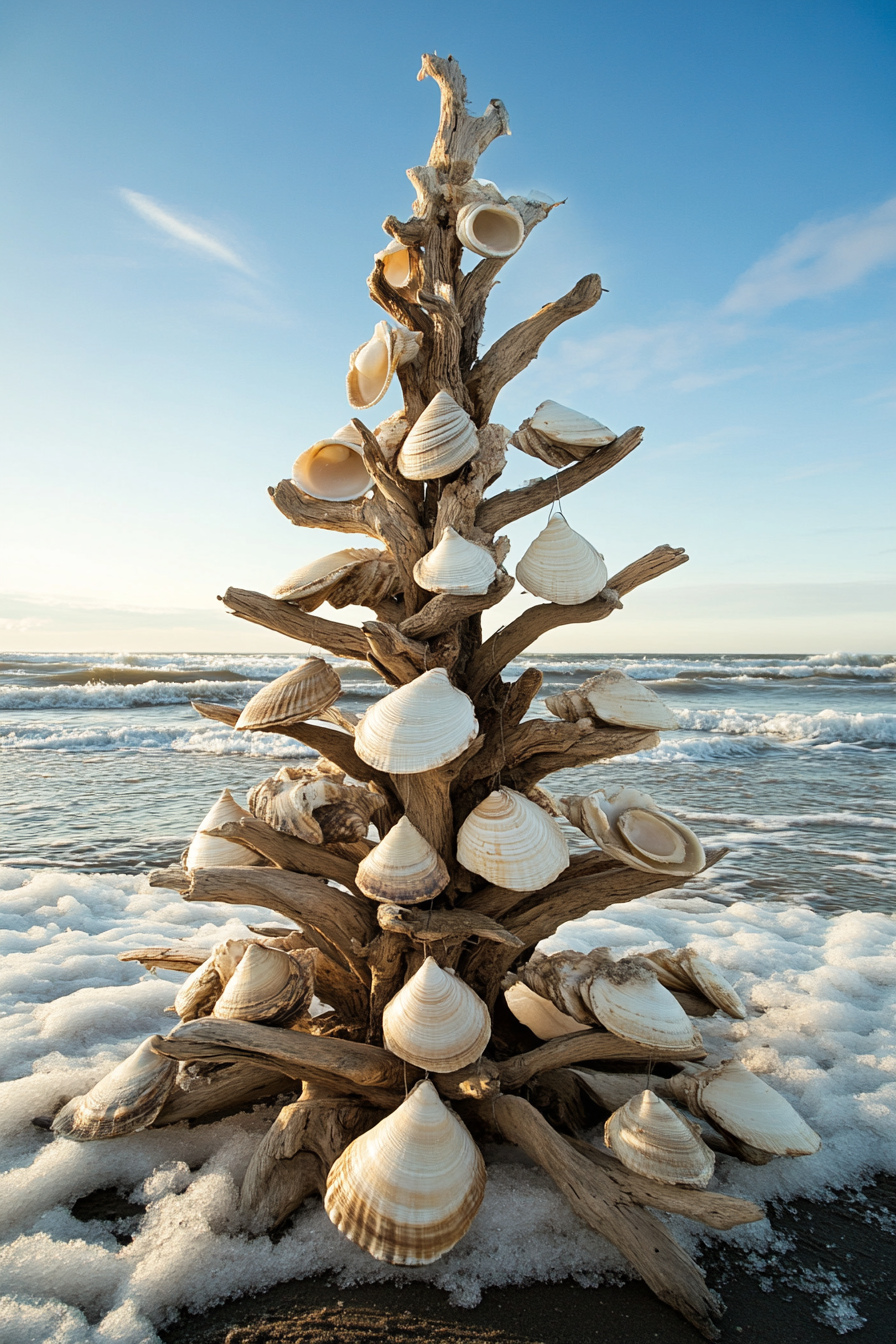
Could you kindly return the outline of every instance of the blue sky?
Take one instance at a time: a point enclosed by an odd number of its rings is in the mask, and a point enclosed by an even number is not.
[[[550,396],[622,429],[644,423],[645,443],[626,463],[569,502],[566,516],[606,554],[611,572],[662,541],[688,547],[691,563],[636,594],[606,624],[554,632],[548,647],[604,650],[885,651],[895,646],[894,285],[896,278],[896,18],[891,2],[831,0],[625,0],[543,4],[383,7],[230,0],[8,0],[0,14],[0,115],[3,169],[3,472],[0,635],[8,649],[279,649],[287,642],[227,617],[215,597],[229,584],[267,590],[300,562],[337,548],[333,534],[292,529],[266,497],[301,449],[346,421],[346,359],[380,318],[364,287],[386,214],[408,217],[413,196],[404,169],[426,159],[438,116],[436,86],[415,81],[422,50],[454,54],[466,72],[473,111],[499,96],[508,107],[513,135],[492,145],[480,167],[507,194],[537,189],[565,199],[505,270],[490,307],[485,343],[596,269],[608,290],[595,309],[550,338],[540,358],[500,398],[494,416],[512,428]],[[533,517],[510,529],[513,563],[546,519]],[[531,477],[534,463],[515,452],[505,481]],[[527,601],[513,596],[499,608],[503,622]]]

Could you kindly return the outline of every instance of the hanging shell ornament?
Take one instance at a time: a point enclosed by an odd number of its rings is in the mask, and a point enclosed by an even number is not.
[[[310,658],[294,669],[270,682],[254,695],[243,709],[235,725],[236,730],[270,731],[315,717],[332,705],[341,694],[341,683],[338,675],[331,665],[319,658]]]
[[[783,1096],[735,1059],[729,1059],[717,1067],[679,1074],[667,1082],[670,1090],[697,1118],[705,1118],[724,1133],[763,1153],[784,1156],[810,1155],[821,1148],[821,1139]]]
[[[516,791],[501,787],[492,793],[471,812],[457,833],[457,857],[464,867],[498,886],[518,891],[536,891],[553,881],[569,864],[569,854],[565,838],[556,821],[535,803]]]
[[[372,337],[352,353],[346,383],[348,402],[355,409],[367,409],[379,403],[386,394],[396,369],[416,358],[422,341],[422,333],[411,331],[403,327],[391,327],[385,320],[376,324]]]
[[[480,1058],[491,1036],[491,1022],[487,1006],[467,984],[452,972],[440,968],[432,956],[428,956],[420,968],[386,1006],[383,1016],[383,1038],[386,1048],[401,1059],[430,1072],[440,1074],[453,1072]]]
[[[414,904],[432,899],[443,891],[450,881],[447,867],[437,852],[404,815],[359,864],[355,880],[358,887],[363,893],[374,900],[402,905]]]
[[[550,1001],[531,990],[525,983],[519,981],[504,991],[505,1001],[512,1014],[541,1040],[548,1040],[585,1029],[581,1022],[562,1012]]]
[[[468,203],[458,211],[456,223],[457,237],[465,248],[487,258],[507,258],[519,250],[525,239],[525,226],[519,214],[511,205],[488,201]]]
[[[175,1084],[177,1072],[177,1061],[152,1053],[149,1037],[129,1057],[113,1069],[84,1095],[73,1098],[56,1114],[51,1127],[54,1133],[76,1141],[87,1141],[119,1137],[139,1131],[151,1125],[162,1109]]]
[[[699,1129],[686,1121],[652,1091],[645,1090],[622,1105],[607,1120],[604,1131],[605,1143],[628,1169],[663,1183],[703,1189],[712,1177],[715,1163],[714,1155],[699,1135]]]
[[[293,952],[285,952],[250,942],[214,1007],[213,1017],[250,1022],[283,1023],[301,1016],[309,1007],[314,991],[314,968],[316,949]]]
[[[660,985],[655,974],[639,958],[623,959],[605,964],[582,985],[582,995],[598,1022],[618,1036],[652,1049],[671,1051],[689,1050],[699,1042],[699,1035],[684,1010],[669,990]]]
[[[416,583],[428,592],[459,595],[482,595],[488,592],[497,572],[496,562],[487,550],[465,539],[448,525],[436,547],[420,559],[414,566],[413,573]]]
[[[561,799],[560,804],[567,818],[600,846],[606,854],[642,871],[665,873],[677,876],[689,876],[700,872],[705,865],[705,854],[699,839],[684,823],[659,810],[650,795],[633,787],[623,787],[605,794],[601,789],[588,796],[568,796]]]
[[[608,571],[602,556],[579,534],[572,529],[561,514],[555,514],[530,545],[516,568],[516,578],[525,590],[535,596],[564,605],[574,605],[594,598],[607,584]]]
[[[394,237],[385,248],[374,254],[374,261],[382,261],[384,278],[393,289],[400,291],[409,287],[413,279],[412,251]]]
[[[293,465],[292,478],[295,485],[306,494],[314,498],[334,502],[350,501],[364,495],[374,488],[374,482],[364,462],[362,437],[353,425],[345,425],[328,438],[318,441],[297,457]]]
[[[357,570],[362,564],[386,562],[392,559],[385,550],[374,548],[348,548],[320,558],[302,566],[291,572],[284,581],[273,589],[271,596],[282,601],[290,601],[302,605],[306,611],[326,601],[328,591]],[[307,605],[314,597],[319,599],[311,606]]]
[[[320,772],[318,767],[307,768],[284,766],[276,775],[253,787],[247,796],[251,814],[277,830],[315,845],[342,840],[366,838],[373,814],[385,804],[383,796],[357,785],[346,785],[341,771]]]
[[[550,713],[563,720],[576,722],[584,718],[626,727],[660,730],[678,729],[678,722],[653,690],[616,669],[608,669],[584,681],[578,688],[545,698],[545,703]]]
[[[184,867],[189,870],[210,867],[237,867],[257,865],[265,862],[259,854],[238,843],[204,833],[252,815],[236,802],[229,790],[225,788],[216,802],[199,825],[184,858]]]
[[[398,454],[397,463],[400,471],[408,480],[432,480],[451,474],[476,455],[479,446],[477,434],[470,416],[446,391],[440,391],[430,402],[411,429]]]
[[[736,1019],[745,1019],[747,1015],[745,1006],[741,998],[715,965],[707,959],[702,957],[692,948],[683,948],[674,954],[674,959],[689,982],[689,986],[698,990],[717,1008]]]
[[[431,1264],[452,1248],[467,1232],[482,1202],[487,1174],[481,1154],[461,1121],[444,1105],[431,1081],[425,1080],[417,1084],[403,1103],[380,1123],[351,1143],[333,1165],[328,1176],[324,1205],[329,1218],[343,1234],[381,1261],[405,1265]]]
[[[478,726],[472,702],[467,695],[453,686],[444,668],[437,668],[423,674],[408,684],[386,695],[367,710],[356,728],[354,743],[357,754],[369,765],[392,774],[412,774],[433,769],[461,755],[477,736]]]

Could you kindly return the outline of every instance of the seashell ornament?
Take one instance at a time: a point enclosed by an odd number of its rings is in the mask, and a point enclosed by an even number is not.
[[[642,871],[663,872],[678,876],[689,876],[701,871],[705,864],[705,854],[699,839],[685,824],[659,810],[650,795],[632,787],[624,787],[606,794],[601,789],[586,797],[570,796],[561,799],[560,804],[567,818],[600,846],[606,854]]]
[[[383,261],[383,274],[388,284],[394,289],[400,291],[409,287],[413,278],[413,272],[410,249],[403,244],[396,238],[392,238],[388,245],[380,251],[374,254],[374,261]]]
[[[747,1015],[746,1009],[740,997],[715,965],[707,959],[702,957],[691,948],[684,948],[675,953],[675,961],[692,986],[701,992],[717,1008],[736,1019],[745,1019]]]
[[[348,548],[320,558],[296,569],[272,591],[271,596],[282,601],[303,602],[329,589],[351,574],[362,564],[369,562],[379,562],[389,558],[387,552],[376,548]]]
[[[243,709],[234,727],[238,730],[271,731],[318,716],[335,702],[341,692],[341,683],[338,675],[330,664],[319,658],[310,658],[265,686],[252,697]]]
[[[497,572],[496,562],[486,549],[464,539],[450,526],[445,529],[437,546],[415,564],[413,571],[414,579],[419,586],[429,592],[460,595],[482,595],[488,592]]]
[[[456,223],[457,237],[465,248],[487,258],[505,258],[513,255],[522,245],[525,239],[525,226],[519,213],[510,205],[489,201],[464,205],[458,212]]]
[[[383,1016],[383,1038],[387,1049],[400,1058],[418,1067],[437,1074],[453,1072],[478,1059],[482,1054],[491,1036],[490,1015],[484,1002],[455,973],[441,969],[432,957],[428,956],[420,968],[386,1006]]]
[[[420,676],[374,703],[365,713],[357,726],[354,741],[355,749],[362,760],[375,768],[394,774],[412,774],[436,768],[458,757],[476,737],[478,728],[472,702],[467,695],[453,686],[444,668],[436,668]]]
[[[704,1188],[712,1177],[715,1163],[714,1155],[699,1136],[698,1127],[690,1125],[652,1091],[646,1090],[623,1104],[607,1119],[604,1132],[605,1142],[626,1168],[665,1184]]]
[[[342,839],[362,839],[366,837],[374,813],[385,804],[383,797],[358,785],[345,785],[343,773],[321,773],[318,767],[306,768],[285,766],[276,774],[250,789],[248,801],[252,815],[279,831],[316,845]],[[338,818],[340,835],[334,834],[333,820]]]
[[[264,862],[263,858],[255,852],[235,842],[205,834],[209,831],[251,815],[236,802],[229,790],[225,788],[216,802],[200,824],[184,858],[184,866],[189,869],[212,867],[236,867],[257,865]]]
[[[409,905],[432,899],[443,891],[450,881],[446,865],[436,851],[404,815],[360,863],[355,880],[360,890],[374,900],[402,905]]]
[[[615,439],[616,435],[606,426],[592,418],[563,406],[553,400],[547,400],[538,406],[528,423],[529,427],[555,444],[593,448],[606,445]]]
[[[350,406],[359,409],[368,409],[382,400],[388,389],[396,369],[417,357],[422,339],[422,333],[411,331],[403,327],[391,327],[385,320],[376,324],[372,338],[352,352],[346,383],[347,396]]]
[[[482,1202],[487,1174],[481,1154],[461,1121],[444,1105],[431,1081],[425,1080],[417,1084],[403,1103],[380,1123],[351,1143],[333,1165],[328,1176],[324,1205],[329,1218],[342,1233],[380,1261],[408,1265],[430,1264],[451,1249],[467,1232]]]
[[[174,1009],[183,1023],[210,1015],[228,980],[235,970],[248,945],[245,940],[226,940],[214,947],[207,960],[195,969],[180,986],[174,1001]]]
[[[696,1116],[707,1119],[724,1133],[729,1134],[754,1149],[779,1156],[811,1155],[821,1148],[821,1139],[784,1097],[735,1059],[729,1059],[717,1067],[681,1074],[669,1080],[670,1089]]]
[[[214,1007],[213,1017],[250,1022],[280,1023],[301,1015],[308,1008],[314,992],[314,964],[317,950],[285,952],[250,942]]]
[[[53,1132],[75,1141],[86,1141],[112,1138],[134,1133],[151,1125],[162,1109],[175,1084],[178,1066],[176,1061],[152,1052],[149,1037],[128,1058],[114,1068],[87,1093],[71,1100],[56,1114],[51,1127]]]
[[[505,1001],[512,1014],[541,1040],[548,1040],[587,1029],[578,1021],[564,1013],[549,1000],[541,997],[519,980],[504,992]]]
[[[576,690],[544,698],[548,710],[557,717],[572,722],[585,718],[626,727],[660,730],[678,729],[678,722],[653,690],[616,669],[608,669],[584,681]]]
[[[594,598],[607,584],[608,572],[602,556],[581,536],[571,528],[560,513],[554,515],[528,548],[516,569],[516,578],[525,590],[535,596],[564,605],[574,605]]]
[[[623,959],[603,965],[583,985],[581,991],[583,999],[599,1022],[614,1034],[652,1049],[675,1051],[687,1050],[695,1046],[700,1038],[684,1010],[669,990],[660,985],[655,974],[646,968],[640,959]]]
[[[408,480],[432,480],[451,474],[476,455],[478,451],[478,438],[471,418],[447,392],[439,391],[412,427],[399,452],[397,462],[399,470]]]
[[[466,868],[498,886],[520,891],[535,891],[553,881],[570,864],[566,841],[556,821],[535,803],[516,791],[502,788],[493,792],[471,812],[457,833],[457,858]]]
[[[292,476],[293,483],[306,494],[317,499],[336,502],[353,500],[362,496],[374,488],[374,482],[364,462],[362,442],[353,427],[344,427],[329,438],[318,441],[297,457],[293,465]]]

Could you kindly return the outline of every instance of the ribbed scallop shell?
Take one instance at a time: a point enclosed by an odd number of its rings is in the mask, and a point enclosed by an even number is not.
[[[334,436],[317,442],[298,457],[293,464],[292,478],[295,485],[306,494],[314,498],[333,502],[348,501],[359,497],[373,489],[374,483],[365,466],[362,447],[348,439]]]
[[[708,998],[712,1004],[730,1016],[739,1019],[745,1019],[747,1015],[745,1006],[737,993],[714,964],[690,948],[684,948],[675,953],[675,961],[691,984]]]
[[[468,870],[499,886],[519,891],[536,891],[554,880],[569,864],[569,854],[565,838],[554,819],[534,803],[518,792],[503,788],[493,792],[473,810],[459,829],[457,839],[457,858]]]
[[[633,787],[623,787],[606,794],[601,789],[588,796],[568,796],[561,799],[560,804],[567,818],[600,846],[606,854],[642,871],[665,873],[677,876],[689,876],[701,871],[705,864],[705,854],[699,839],[685,824],[660,810],[648,794]],[[620,826],[620,820],[630,812],[635,814]],[[672,856],[683,849],[683,858],[676,859]]]
[[[437,546],[415,564],[413,572],[415,580],[419,586],[429,592],[462,595],[484,595],[494,580],[497,568],[494,558],[484,548],[466,540],[450,526],[445,529]]]
[[[715,1161],[713,1154],[692,1127],[652,1091],[646,1090],[625,1103],[610,1116],[605,1125],[604,1135],[606,1143],[626,1168],[663,1183],[698,1188],[704,1188],[713,1174]]]
[[[387,552],[374,548],[348,548],[317,559],[296,569],[272,591],[271,596],[279,600],[299,602],[332,587],[357,569],[358,566],[369,561],[381,561],[387,558]]]
[[[236,730],[268,730],[313,718],[331,706],[339,696],[341,689],[340,677],[331,666],[321,658],[311,658],[265,686],[253,696],[243,709],[235,725]]]
[[[590,718],[620,726],[660,730],[670,730],[678,728],[678,722],[661,700],[650,688],[615,669],[608,669],[587,680],[574,690],[546,698],[545,703],[551,713],[564,720],[575,722],[582,718]]]
[[[219,828],[227,823],[250,817],[250,813],[237,803],[228,789],[224,789],[219,798],[201,822],[185,856],[184,864],[187,869],[210,867],[236,867],[257,865],[263,862],[262,856],[238,843],[204,834],[204,832]]]
[[[407,288],[411,282],[412,276],[411,254],[409,249],[397,239],[393,238],[385,248],[374,254],[375,261],[383,261],[384,278],[393,289],[400,290]]]
[[[310,1004],[314,991],[314,952],[301,951],[289,953],[250,942],[213,1009],[213,1017],[251,1022],[274,1022],[297,1016]]]
[[[594,597],[606,586],[608,573],[602,557],[584,538],[574,531],[560,514],[555,514],[530,545],[516,568],[516,578],[525,590],[535,596],[564,605],[578,604]]]
[[[177,1061],[152,1053],[148,1037],[136,1051],[103,1078],[87,1093],[68,1102],[56,1115],[52,1124],[52,1132],[74,1140],[86,1141],[118,1137],[139,1131],[152,1124],[164,1105],[175,1083],[177,1068]]]
[[[465,248],[487,258],[506,258],[518,251],[525,238],[525,227],[521,217],[511,205],[488,202],[474,203],[462,207],[457,214],[456,227],[457,237]]]
[[[599,1022],[614,1034],[653,1049],[666,1050],[686,1050],[693,1046],[698,1038],[690,1019],[670,991],[661,986],[653,973],[637,962],[623,959],[604,966],[585,982],[580,992]]]
[[[412,774],[436,768],[458,757],[477,736],[478,726],[471,699],[452,685],[444,668],[437,668],[423,674],[410,683],[391,692],[368,709],[357,726],[354,741],[356,752],[368,765],[393,774]]]
[[[471,418],[447,392],[439,391],[412,427],[399,452],[397,462],[400,471],[407,479],[420,480],[437,479],[453,472],[470,460],[478,452],[478,438]]]
[[[350,406],[359,409],[367,409],[378,403],[385,396],[396,368],[416,358],[422,339],[422,333],[410,331],[402,327],[391,327],[385,320],[376,324],[372,337],[352,353],[346,383],[347,396]]]
[[[537,994],[520,980],[504,992],[505,1001],[512,1014],[541,1040],[549,1040],[556,1037],[584,1030],[583,1024],[564,1013],[551,1002]]]
[[[414,904],[434,898],[448,885],[449,877],[447,867],[436,851],[404,815],[358,866],[355,882],[361,891],[374,900],[402,905]]]
[[[481,1057],[491,1035],[490,1015],[484,1002],[456,975],[439,967],[431,955],[386,1006],[383,1016],[383,1038],[386,1048],[403,1060],[427,1071],[439,1074],[453,1072]]]
[[[487,1175],[481,1154],[463,1124],[441,1101],[432,1083],[425,1079],[415,1087],[404,1102],[380,1123],[351,1143],[333,1165],[328,1176],[324,1205],[330,1219],[342,1233],[377,1259],[395,1264],[414,1265],[430,1264],[451,1249],[467,1232],[481,1204]]]
[[[598,447],[610,443],[617,437],[612,430],[594,419],[551,400],[539,404],[527,425],[555,444],[588,447]]]
[[[809,1155],[819,1150],[822,1141],[786,1099],[734,1058],[688,1079],[686,1084],[687,1092],[695,1095],[697,1115],[701,1114],[741,1141],[765,1152],[781,1156]]]

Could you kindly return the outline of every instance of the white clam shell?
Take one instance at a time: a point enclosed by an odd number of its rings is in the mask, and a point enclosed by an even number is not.
[[[699,1038],[688,1016],[669,990],[660,985],[654,973],[646,969],[640,962],[622,959],[599,968],[582,986],[582,996],[600,1023],[616,1035],[654,1049],[675,1051],[691,1049]]]
[[[432,1263],[454,1246],[465,1234],[479,1209],[485,1189],[486,1171],[481,1154],[463,1124],[442,1102],[432,1083],[425,1079],[414,1088],[400,1107],[348,1146],[330,1169],[324,1203],[327,1214],[343,1234],[378,1259],[394,1264],[417,1265]]]
[[[606,1143],[626,1168],[663,1183],[698,1188],[705,1187],[714,1173],[715,1156],[690,1125],[652,1091],[646,1090],[625,1103],[610,1116],[605,1125],[604,1135]]]
[[[422,339],[422,333],[412,332],[402,327],[392,327],[382,320],[376,326],[372,337],[352,353],[346,383],[347,396],[350,406],[359,409],[368,409],[382,400],[388,389],[395,370],[402,365],[416,358]]]
[[[341,683],[338,675],[330,664],[319,658],[311,658],[268,684],[255,694],[244,707],[235,725],[236,730],[270,730],[316,717],[333,705],[341,692]]]
[[[446,865],[436,851],[404,815],[359,864],[355,881],[360,890],[372,899],[401,905],[414,904],[434,898],[448,885],[449,875]]]
[[[490,1014],[484,1002],[456,975],[439,967],[430,955],[420,968],[386,1006],[383,1016],[383,1038],[386,1048],[403,1060],[434,1073],[449,1073],[466,1066],[481,1056],[491,1036]]]
[[[392,288],[399,291],[408,287],[412,279],[411,251],[397,239],[393,238],[385,248],[374,254],[375,261],[382,261],[385,280]]]
[[[298,568],[273,590],[271,596],[282,601],[300,601],[314,596],[338,583],[356,570],[359,565],[369,562],[379,562],[388,558],[387,552],[376,548],[348,548],[320,558]]]
[[[238,843],[208,835],[203,832],[219,828],[229,822],[233,822],[252,815],[237,803],[228,789],[224,789],[216,802],[200,824],[186,854],[184,865],[188,870],[196,868],[250,866],[263,863],[262,857],[253,851]]]
[[[512,1014],[541,1040],[548,1040],[585,1029],[582,1024],[561,1011],[551,1001],[541,997],[520,981],[504,991],[505,1001]]]
[[[583,414],[570,409],[552,400],[547,400],[539,405],[527,425],[555,444],[588,447],[599,447],[612,442],[617,436],[603,424]]]
[[[301,951],[290,953],[250,942],[214,1007],[213,1017],[242,1021],[274,1023],[298,1016],[308,1007],[314,992],[314,952]]]
[[[471,812],[457,833],[457,858],[468,870],[499,886],[519,891],[535,891],[553,881],[569,865],[569,854],[565,838],[555,820],[536,804],[516,791],[502,788],[493,792]]]
[[[748,1014],[741,998],[715,965],[707,959],[702,957],[689,947],[675,953],[675,961],[691,985],[702,993],[718,1008],[732,1017],[744,1020]]]
[[[175,1083],[177,1071],[177,1061],[152,1053],[148,1037],[136,1051],[99,1081],[86,1094],[72,1099],[54,1116],[52,1132],[74,1140],[86,1141],[118,1137],[139,1131],[152,1124],[164,1105]]]
[[[215,1003],[220,996],[227,980],[236,968],[248,944],[243,940],[227,940],[215,946],[207,959],[191,973],[179,988],[174,1001],[174,1008],[181,1021],[190,1021],[211,1014]]]
[[[653,690],[616,669],[608,669],[584,681],[576,690],[545,698],[545,703],[550,713],[573,723],[582,718],[590,718],[620,726],[658,730],[670,730],[678,728],[678,722]]]
[[[821,1139],[784,1097],[735,1059],[730,1059],[716,1068],[708,1069],[689,1079],[686,1085],[688,1096],[693,1092],[696,1103],[696,1114],[701,1114],[741,1141],[765,1152],[781,1156],[809,1155],[821,1149]]]
[[[481,256],[491,258],[505,258],[513,255],[521,247],[525,237],[525,226],[519,213],[510,205],[490,201],[466,204],[458,211],[456,223],[457,236],[465,248]]]
[[[561,799],[561,806],[568,819],[598,844],[606,854],[642,871],[663,872],[678,876],[688,876],[700,872],[705,865],[705,854],[699,839],[684,823],[661,811],[648,794],[633,787],[624,787],[606,794],[601,789],[586,797],[570,796]],[[640,824],[627,824],[622,830],[618,822],[631,809],[636,811]],[[665,844],[667,856],[680,852],[680,846],[672,840],[673,835],[684,845],[684,856],[680,859],[660,856]],[[651,834],[645,814],[654,814],[657,824]],[[653,856],[647,853],[651,844],[656,848]]]
[[[450,526],[445,529],[437,546],[415,564],[413,572],[416,583],[428,592],[461,595],[482,595],[488,592],[497,572],[496,562],[486,549],[464,539]]]
[[[354,742],[358,755],[368,764],[393,774],[412,774],[436,768],[460,756],[477,735],[478,726],[472,702],[467,695],[453,686],[444,668],[437,668],[423,674],[410,683],[393,691],[370,707],[357,725]]]
[[[516,578],[525,590],[535,596],[564,605],[578,604],[594,597],[606,586],[608,573],[602,557],[587,540],[574,531],[560,514],[555,514],[530,545],[516,568]]]
[[[399,452],[397,461],[400,472],[408,479],[419,480],[437,479],[452,473],[474,457],[478,450],[478,438],[471,418],[447,392],[439,391],[412,427]]]
[[[358,498],[374,488],[374,483],[364,463],[363,450],[358,444],[347,439],[332,437],[317,442],[299,456],[293,464],[292,477],[294,484],[306,494],[314,498],[333,502],[346,501]]]

